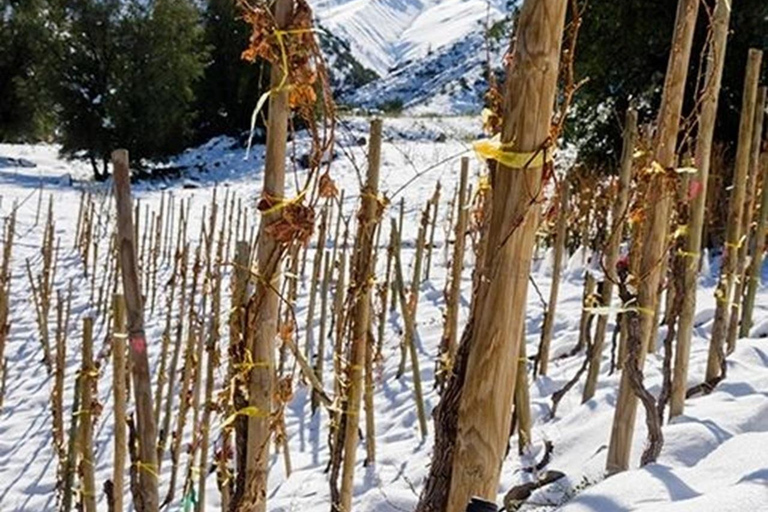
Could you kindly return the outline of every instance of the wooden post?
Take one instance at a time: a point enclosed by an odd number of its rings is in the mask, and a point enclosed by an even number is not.
[[[685,269],[682,304],[678,326],[678,333],[670,400],[670,416],[674,417],[683,413],[687,381],[691,342],[696,305],[696,292],[706,204],[713,139],[727,43],[731,10],[731,0],[717,0],[712,21],[712,38],[708,49],[705,88],[702,93],[695,159],[698,169],[698,173],[690,178],[700,191],[691,199],[689,228],[686,243],[686,252],[689,256],[690,260]]]
[[[63,397],[66,366],[66,338],[67,328],[64,324],[65,303],[60,289],[57,293],[57,302],[56,307],[57,325],[55,338],[56,344],[54,374],[54,384],[51,396],[52,404],[53,428],[53,434],[55,447],[59,457],[60,466],[62,466],[66,456],[63,408]],[[3,350],[0,346],[0,363],[3,359]],[[2,291],[0,288],[0,295]]]
[[[267,508],[267,484],[269,467],[270,419],[273,408],[275,341],[277,330],[279,298],[275,290],[279,290],[280,246],[268,228],[281,219],[281,212],[264,212],[259,229],[258,246],[256,252],[256,272],[260,279],[255,284],[255,292],[249,299],[246,312],[246,344],[253,358],[254,366],[250,371],[248,382],[249,396],[249,405],[260,413],[248,418],[245,488],[241,501],[235,502],[235,509],[244,512],[265,512]],[[285,168],[289,105],[287,88],[281,86],[286,71],[279,66],[271,66],[270,86],[276,91],[269,98],[269,115],[267,123],[267,143],[262,198],[269,200],[283,199],[285,187]],[[276,27],[281,30],[287,28],[293,18],[293,0],[277,0],[273,5]]]
[[[81,391],[82,387],[80,383],[81,376],[79,374],[76,379],[73,401],[67,452],[67,458],[64,469],[62,497],[61,500],[61,508],[62,512],[70,512],[72,505],[72,500],[74,488],[74,481],[76,472],[77,454],[78,424],[79,422],[81,402]]]
[[[588,348],[591,344],[590,340],[591,320],[593,316],[591,309],[594,305],[594,300],[596,285],[596,280],[592,272],[587,270],[584,277],[584,288],[582,302],[582,307],[579,330],[579,336],[577,344],[574,350],[577,353]]]
[[[314,367],[315,374],[319,382],[323,383],[323,374],[325,354],[326,349],[325,346],[327,330],[327,313],[329,296],[329,284],[332,271],[332,267],[330,257],[330,251],[322,250],[325,254],[324,259],[324,263],[323,278],[321,284],[321,296],[320,327],[317,348],[317,354]],[[319,404],[319,397],[317,391],[313,391],[311,402],[311,409],[314,414]]]
[[[373,243],[380,205],[378,197],[378,189],[381,149],[381,139],[382,123],[381,119],[374,119],[371,123],[371,129],[367,179],[362,192],[362,203],[359,215],[358,236],[353,257],[351,284],[355,290],[354,299],[351,306],[352,316],[352,332],[350,356],[347,373],[349,385],[343,445],[344,455],[339,510],[343,512],[352,512],[351,504],[358,437],[359,414],[361,406],[363,373],[368,338],[371,327],[371,295],[373,270],[372,263]]]
[[[127,397],[125,388],[126,380],[126,345],[125,341],[127,336],[125,321],[125,303],[122,295],[117,294],[113,295],[113,315],[114,333],[112,338],[113,368],[114,425],[114,438],[115,446],[113,464],[113,512],[123,512],[123,504],[124,472],[125,467],[127,440],[126,431],[126,401]]]
[[[627,112],[625,124],[623,150],[621,160],[621,168],[617,185],[616,196],[612,211],[612,228],[605,250],[604,268],[605,276],[601,297],[601,306],[610,307],[612,301],[614,285],[619,279],[616,273],[616,266],[623,237],[625,222],[627,212],[634,148],[637,137],[637,113],[635,109],[630,107]],[[592,347],[588,371],[582,398],[583,403],[590,400],[594,395],[600,370],[603,349],[609,316],[605,314],[599,316]]]
[[[634,243],[638,247],[637,276],[643,276],[638,286],[637,309],[642,311],[638,344],[638,369],[642,371],[653,327],[653,313],[657,305],[660,277],[660,263],[664,257],[672,196],[669,191],[668,182],[677,176],[675,169],[677,165],[676,150],[680,119],[693,37],[700,1],[696,0],[679,0],[675,28],[663,96],[658,119],[658,131],[654,151],[654,160],[663,171],[652,174],[648,181],[643,224]],[[629,374],[625,369],[622,373],[607,458],[607,470],[611,473],[628,469],[638,403]],[[630,347],[626,352],[635,353]]]
[[[464,263],[465,244],[468,218],[467,189],[469,166],[469,157],[463,157],[461,161],[461,170],[459,188],[456,200],[458,212],[455,230],[455,236],[453,256],[451,267],[450,287],[447,296],[445,328],[441,345],[441,357],[447,358],[448,366],[442,369],[445,372],[450,372],[456,351],[458,334],[458,319],[460,307],[461,280]],[[447,382],[449,375],[443,375],[439,377],[440,382]]]
[[[530,164],[524,169],[508,168],[498,163],[491,163],[492,208],[484,266],[471,318],[458,353],[455,374],[442,396],[436,415],[436,439],[430,473],[417,508],[418,512],[462,512],[473,495],[493,499],[497,494],[501,465],[507,447],[518,364],[516,357],[523,335],[531,259],[541,213],[539,195],[542,188],[542,168],[550,150],[547,146],[556,92],[563,31],[568,1],[562,0],[525,0],[519,15],[516,40],[504,90],[505,96],[501,142],[508,145],[509,151],[538,154],[537,164]]]
[[[184,360],[182,367],[182,377],[179,395],[185,398],[179,401],[179,409],[176,420],[176,426],[170,447],[172,468],[168,491],[162,505],[165,506],[173,501],[176,485],[176,481],[187,412],[189,407],[191,388],[190,388],[194,366],[197,329],[194,327],[198,320],[196,310],[197,305],[196,298],[199,278],[202,266],[201,259],[201,252],[202,248],[199,243],[196,249],[189,300],[187,337],[185,349]]]
[[[117,222],[122,278],[127,311],[127,324],[136,410],[139,445],[139,496],[136,496],[134,505],[138,512],[153,512],[158,510],[157,456],[156,447],[157,438],[152,405],[152,393],[146,340],[144,330],[143,307],[139,283],[133,227],[128,152],[124,150],[116,150],[112,155],[116,204],[117,208]]]
[[[395,275],[405,328],[404,339],[403,344],[408,348],[411,361],[414,383],[414,392],[421,434],[424,440],[427,435],[427,423],[423,397],[418,357],[415,344],[415,316],[412,311],[409,311],[408,298],[406,297],[400,253],[400,247],[395,247]],[[397,229],[393,218],[392,220],[392,230]],[[420,274],[414,273],[414,278]]]
[[[715,293],[716,303],[715,315],[710,342],[705,380],[712,384],[725,377],[725,361],[724,346],[730,310],[733,303],[732,294],[737,261],[737,255],[741,237],[741,226],[752,142],[752,134],[754,127],[754,110],[757,99],[758,85],[762,60],[762,51],[751,49],[749,53],[744,86],[744,92],[739,133],[739,138],[726,229],[726,240],[723,252],[720,279]]]
[[[427,252],[426,257],[426,266],[424,279],[428,281],[430,279],[430,275],[432,260],[432,255],[434,247],[435,235],[439,210],[439,206],[441,187],[440,181],[438,180],[434,194],[431,200],[431,203],[433,211],[431,218],[431,224],[428,244],[426,248]]]
[[[413,276],[410,285],[410,292],[407,299],[407,307],[402,309],[402,315],[410,317],[415,327],[419,293],[421,282],[422,268],[427,222],[428,218],[426,214],[429,211],[426,209],[422,218],[422,224],[419,228],[416,243],[416,251],[413,268]],[[398,379],[404,375],[406,369],[409,350],[408,343],[408,339],[405,335],[401,341],[401,357],[396,377]],[[400,258],[400,244],[396,251],[396,258]],[[399,282],[395,280],[396,286],[400,286]],[[402,239],[402,234],[399,234],[399,238]],[[405,288],[401,291],[405,294]],[[397,291],[399,296],[400,290]]]
[[[214,380],[215,380],[214,372],[218,364],[217,350],[220,338],[221,298],[221,267],[223,255],[224,240],[220,238],[218,244],[216,261],[212,277],[212,306],[210,314],[210,325],[206,343],[206,383],[204,407],[202,422],[200,427],[201,443],[199,464],[200,470],[198,485],[198,501],[197,512],[204,512],[206,504],[206,480],[209,473],[208,469],[209,465],[208,455],[210,440],[210,430],[211,416],[216,406],[213,399]],[[202,373],[202,361],[200,361],[198,371]]]
[[[560,184],[559,191],[559,204],[554,243],[554,258],[552,270],[552,280],[549,301],[543,324],[538,357],[539,375],[547,376],[551,342],[554,326],[563,256],[565,249],[565,244],[567,221],[569,211],[570,185],[566,176]]]
[[[760,87],[757,102],[755,106],[753,134],[748,176],[746,187],[746,198],[743,209],[741,228],[741,234],[737,258],[736,275],[734,286],[733,302],[731,310],[726,340],[729,355],[735,350],[741,315],[742,302],[747,274],[747,262],[749,250],[751,243],[751,231],[759,170],[766,102],[766,87]]]
[[[93,453],[93,426],[94,416],[92,408],[96,402],[94,394],[96,369],[93,359],[93,318],[87,317],[83,319],[82,362],[80,377],[77,381],[81,387],[80,393],[82,402],[81,410],[79,412],[81,417],[78,432],[78,439],[82,484],[82,503],[84,512],[96,512],[95,467]]]
[[[314,257],[310,285],[306,323],[306,355],[308,359],[312,357],[312,353],[314,348],[314,323],[316,304],[316,297],[322,274],[323,254],[324,254],[329,207],[325,206],[322,211],[316,249]]]
[[[523,338],[520,343],[520,352],[517,359],[518,368],[517,372],[514,401],[515,412],[518,434],[518,452],[522,456],[530,446],[531,442],[531,428],[532,422],[530,406],[530,395],[528,382],[527,363],[527,356],[525,335],[523,332]]]
[[[167,381],[166,396],[162,427],[159,432],[158,451],[158,465],[162,464],[163,455],[165,451],[167,440],[170,434],[171,419],[172,417],[178,364],[183,344],[183,327],[186,308],[186,298],[189,244],[187,243],[181,243],[181,254],[177,255],[180,259],[180,291],[178,317],[174,335],[175,339]],[[171,333],[169,331],[168,336],[170,340]]]
[[[768,153],[761,154],[762,180],[762,190],[760,212],[758,218],[755,234],[754,245],[754,252],[750,266],[747,279],[747,290],[744,299],[740,331],[740,337],[748,337],[752,326],[752,317],[757,289],[760,282],[768,231],[768,162],[766,162]]]
[[[380,308],[378,322],[377,351],[376,358],[381,356],[386,331],[386,327],[388,308],[388,295],[391,285],[392,265],[394,254],[395,233],[390,230],[390,238],[387,250],[386,268],[383,281],[379,285]]]

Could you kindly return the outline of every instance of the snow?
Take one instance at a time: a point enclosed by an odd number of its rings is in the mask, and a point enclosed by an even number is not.
[[[645,436],[642,407],[638,414],[630,471],[607,478],[603,475],[619,375],[608,376],[608,346],[595,398],[581,405],[581,383],[562,400],[556,418],[548,421],[552,393],[569,380],[581,363],[582,355],[551,361],[549,376],[530,381],[533,419],[533,451],[521,458],[513,448],[503,465],[498,501],[512,486],[532,478],[520,469],[541,457],[544,440],[555,444],[550,468],[564,472],[567,478],[533,494],[530,502],[566,512],[768,511],[768,345],[763,337],[768,336],[768,288],[759,288],[752,339],[742,339],[729,359],[728,378],[711,395],[688,400],[685,414],[663,427],[666,442],[658,463],[638,469]],[[84,275],[82,261],[73,244],[81,191],[92,190],[105,217],[114,208],[106,185],[89,182],[90,165],[58,159],[56,146],[0,145],[0,217],[6,218],[15,201],[18,205],[17,235],[12,265],[11,333],[5,353],[9,370],[5,403],[0,413],[0,511],[54,510],[57,459],[53,449],[49,400],[52,384],[41,362],[42,352],[24,262],[29,259],[34,273],[39,269],[44,214],[35,226],[40,189],[44,203],[53,196],[56,236],[62,240],[55,288],[65,291],[71,282],[75,291],[71,327],[67,341],[67,375],[64,400],[67,425],[73,394],[73,377],[78,367],[82,318],[93,310],[89,303],[90,279]],[[381,189],[390,195],[413,180],[400,194],[406,199],[403,260],[409,281],[420,212],[439,179],[443,187],[431,280],[421,283],[417,339],[427,411],[432,411],[440,399],[433,388],[435,355],[442,333],[443,294],[450,244],[445,223],[448,203],[458,182],[459,156],[470,154],[469,142],[480,134],[479,119],[455,117],[447,118],[386,118],[382,158]],[[362,467],[365,445],[359,444],[353,510],[364,512],[412,511],[428,470],[433,440],[433,424],[425,441],[419,434],[410,372],[396,380],[402,319],[397,311],[388,313],[384,357],[378,368],[375,386],[377,460],[374,467]],[[262,185],[263,147],[255,147],[250,156],[232,139],[220,138],[179,155],[170,165],[187,168],[182,180],[141,183],[133,188],[142,205],[157,210],[163,194],[193,201],[189,238],[194,247],[204,207],[210,203],[213,192],[235,194],[251,208]],[[309,415],[309,392],[296,378],[294,398],[285,410],[294,472],[286,478],[281,454],[272,456],[269,486],[269,511],[328,511],[329,507],[327,434],[328,416],[324,411]],[[552,349],[553,357],[567,353],[577,342],[584,272],[591,258],[580,250],[564,264]],[[714,260],[700,282],[690,370],[690,385],[703,378],[714,307],[714,274],[718,266]],[[97,395],[105,408],[95,427],[97,489],[110,477],[113,446],[111,363],[101,365]],[[360,168],[364,168],[365,150],[357,141],[367,133],[367,120],[349,117],[340,125],[337,139]],[[333,176],[346,191],[345,214],[352,215],[360,199],[357,172],[349,159],[342,155],[333,163]],[[531,286],[527,307],[527,354],[536,353],[542,316],[541,300]],[[552,272],[546,251],[540,251],[531,276],[547,298]],[[648,356],[645,381],[654,394],[660,390],[662,356],[660,351]],[[164,324],[164,305],[146,314],[148,340],[159,340]],[[470,299],[473,258],[469,250],[462,278],[462,326]],[[207,478],[207,509],[221,508],[214,474]],[[107,221],[96,234],[103,263],[110,234]],[[307,305],[309,282],[303,278],[297,306],[300,320]],[[106,328],[98,319],[95,334],[97,354],[105,343]],[[161,471],[161,496],[165,495],[171,463],[167,457]],[[339,0],[322,3],[328,11],[350,5]],[[434,4],[427,12],[435,15],[459,4],[446,1],[442,11]],[[472,179],[475,184],[482,164],[472,158]],[[164,283],[171,270],[167,261],[157,282]],[[151,365],[156,369],[158,349],[150,344]],[[181,510],[181,488],[170,510]],[[215,414],[212,420],[215,434],[224,419]],[[99,510],[107,509],[104,495],[99,491]],[[160,288],[157,304],[165,304],[165,290]],[[370,3],[358,0],[354,4],[364,11]],[[228,290],[229,270],[226,266],[224,290]],[[297,328],[303,345],[304,325]],[[379,257],[379,276],[385,262]],[[388,229],[380,242],[385,248]],[[182,454],[181,471],[188,462]],[[394,206],[385,215],[397,215]],[[305,147],[299,139],[297,154]]]
[[[314,0],[312,4],[316,15],[334,34],[351,42],[353,55],[365,66],[384,76],[393,68],[409,61],[423,58],[430,52],[451,44],[478,30],[486,20],[495,21],[503,16],[506,0]]]

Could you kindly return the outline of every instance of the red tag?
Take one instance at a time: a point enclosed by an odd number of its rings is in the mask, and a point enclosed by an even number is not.
[[[703,184],[699,181],[691,181],[689,185],[688,197],[689,201],[694,199],[700,195],[703,189]]]
[[[137,353],[144,353],[146,350],[146,341],[144,337],[135,337],[130,339],[130,343],[131,349]]]

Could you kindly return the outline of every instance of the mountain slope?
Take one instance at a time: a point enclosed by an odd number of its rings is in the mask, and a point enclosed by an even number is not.
[[[480,31],[486,20],[494,21],[502,17],[507,10],[507,0],[314,0],[313,5],[316,16],[336,35],[350,42],[352,46],[352,53],[361,64],[384,76],[392,70],[407,61],[426,57],[429,53],[450,45],[472,33]]]

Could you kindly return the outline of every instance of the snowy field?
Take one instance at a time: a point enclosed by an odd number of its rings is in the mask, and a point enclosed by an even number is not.
[[[768,511],[768,287],[764,270],[750,339],[742,339],[728,361],[728,378],[711,395],[687,401],[685,414],[664,427],[665,444],[658,463],[606,479],[603,472],[619,377],[608,375],[608,345],[595,399],[581,405],[581,382],[561,401],[556,419],[548,421],[552,395],[579,369],[583,355],[563,358],[578,341],[584,270],[595,265],[595,258],[581,250],[569,258],[562,277],[549,376],[530,381],[533,416],[533,451],[521,459],[514,448],[504,462],[498,500],[512,487],[533,477],[521,469],[542,457],[544,441],[552,441],[555,450],[547,469],[563,471],[566,478],[531,496],[529,509],[573,512]],[[45,369],[25,263],[26,259],[35,273],[41,265],[40,247],[48,198],[53,197],[56,238],[62,240],[54,290],[74,289],[71,327],[67,341],[67,375],[64,400],[66,425],[71,411],[74,376],[79,367],[82,318],[89,314],[90,285],[78,252],[73,247],[81,192],[88,189],[101,199],[105,222],[97,231],[100,258],[105,259],[112,225],[105,212],[115,209],[106,185],[89,182],[90,166],[59,160],[56,147],[0,145],[0,217],[5,218],[16,203],[18,211],[12,266],[11,329],[5,355],[8,359],[7,393],[0,415],[0,512],[55,510],[56,456],[52,445],[50,401],[52,382]],[[422,282],[418,307],[417,343],[428,413],[440,399],[433,387],[435,358],[441,336],[450,232],[446,223],[447,206],[458,184],[459,156],[470,153],[470,142],[480,134],[478,120],[452,119],[386,119],[380,187],[394,203],[405,198],[403,264],[409,281],[420,212],[439,179],[443,187],[431,280]],[[364,469],[365,446],[359,445],[354,502],[355,512],[413,511],[427,471],[432,447],[433,424],[426,440],[420,439],[410,371],[396,380],[402,319],[396,311],[388,313],[384,357],[378,368],[375,389],[377,461]],[[172,164],[189,168],[182,180],[138,184],[133,191],[141,203],[157,210],[163,195],[193,201],[189,241],[195,245],[204,206],[209,205],[213,194],[233,194],[252,207],[262,186],[263,148],[255,148],[247,161],[243,150],[227,139],[219,139],[179,156]],[[294,398],[285,411],[294,472],[286,478],[282,456],[273,455],[269,483],[269,511],[329,511],[327,412],[320,410],[311,417],[308,390],[296,377]],[[353,215],[361,197],[353,159],[364,172],[366,120],[350,119],[336,137],[344,149],[332,166],[333,177],[346,192],[345,215]],[[112,475],[113,435],[111,363],[102,362],[97,393],[104,408],[93,431],[99,510],[107,510],[101,486]],[[713,290],[718,262],[707,262],[700,284],[689,381],[694,385],[703,379],[714,308]],[[536,354],[543,311],[541,300],[531,286],[527,307],[527,353]],[[159,340],[164,326],[165,294],[161,287],[155,312],[146,311],[148,340]],[[543,251],[536,257],[532,278],[547,298],[551,279],[550,255]],[[645,381],[653,393],[660,389],[662,352],[648,356]],[[467,319],[473,257],[468,249],[463,276],[461,324]],[[631,466],[636,469],[645,440],[644,412],[639,408]],[[221,509],[214,473],[207,478],[207,510]],[[310,280],[301,278],[298,317],[304,319]],[[94,338],[97,355],[106,343],[106,326],[98,320]],[[166,496],[170,466],[168,457],[162,466],[160,495]],[[184,510],[181,487],[169,510]],[[476,185],[481,163],[472,157],[472,182]],[[166,263],[158,282],[166,282],[172,267]],[[225,419],[216,414],[212,420],[214,434]],[[150,344],[151,365],[157,365],[158,350]],[[35,223],[41,188],[43,212]],[[385,223],[398,212],[393,206],[385,214]],[[380,243],[382,255],[388,238],[388,227]],[[225,291],[229,290],[229,267],[225,267]],[[299,342],[303,347],[304,326],[298,326]],[[378,257],[379,276],[386,261]],[[413,181],[419,171],[433,168]],[[189,463],[182,454],[181,470]],[[329,351],[326,367],[333,365]],[[329,375],[324,384],[332,389]]]

